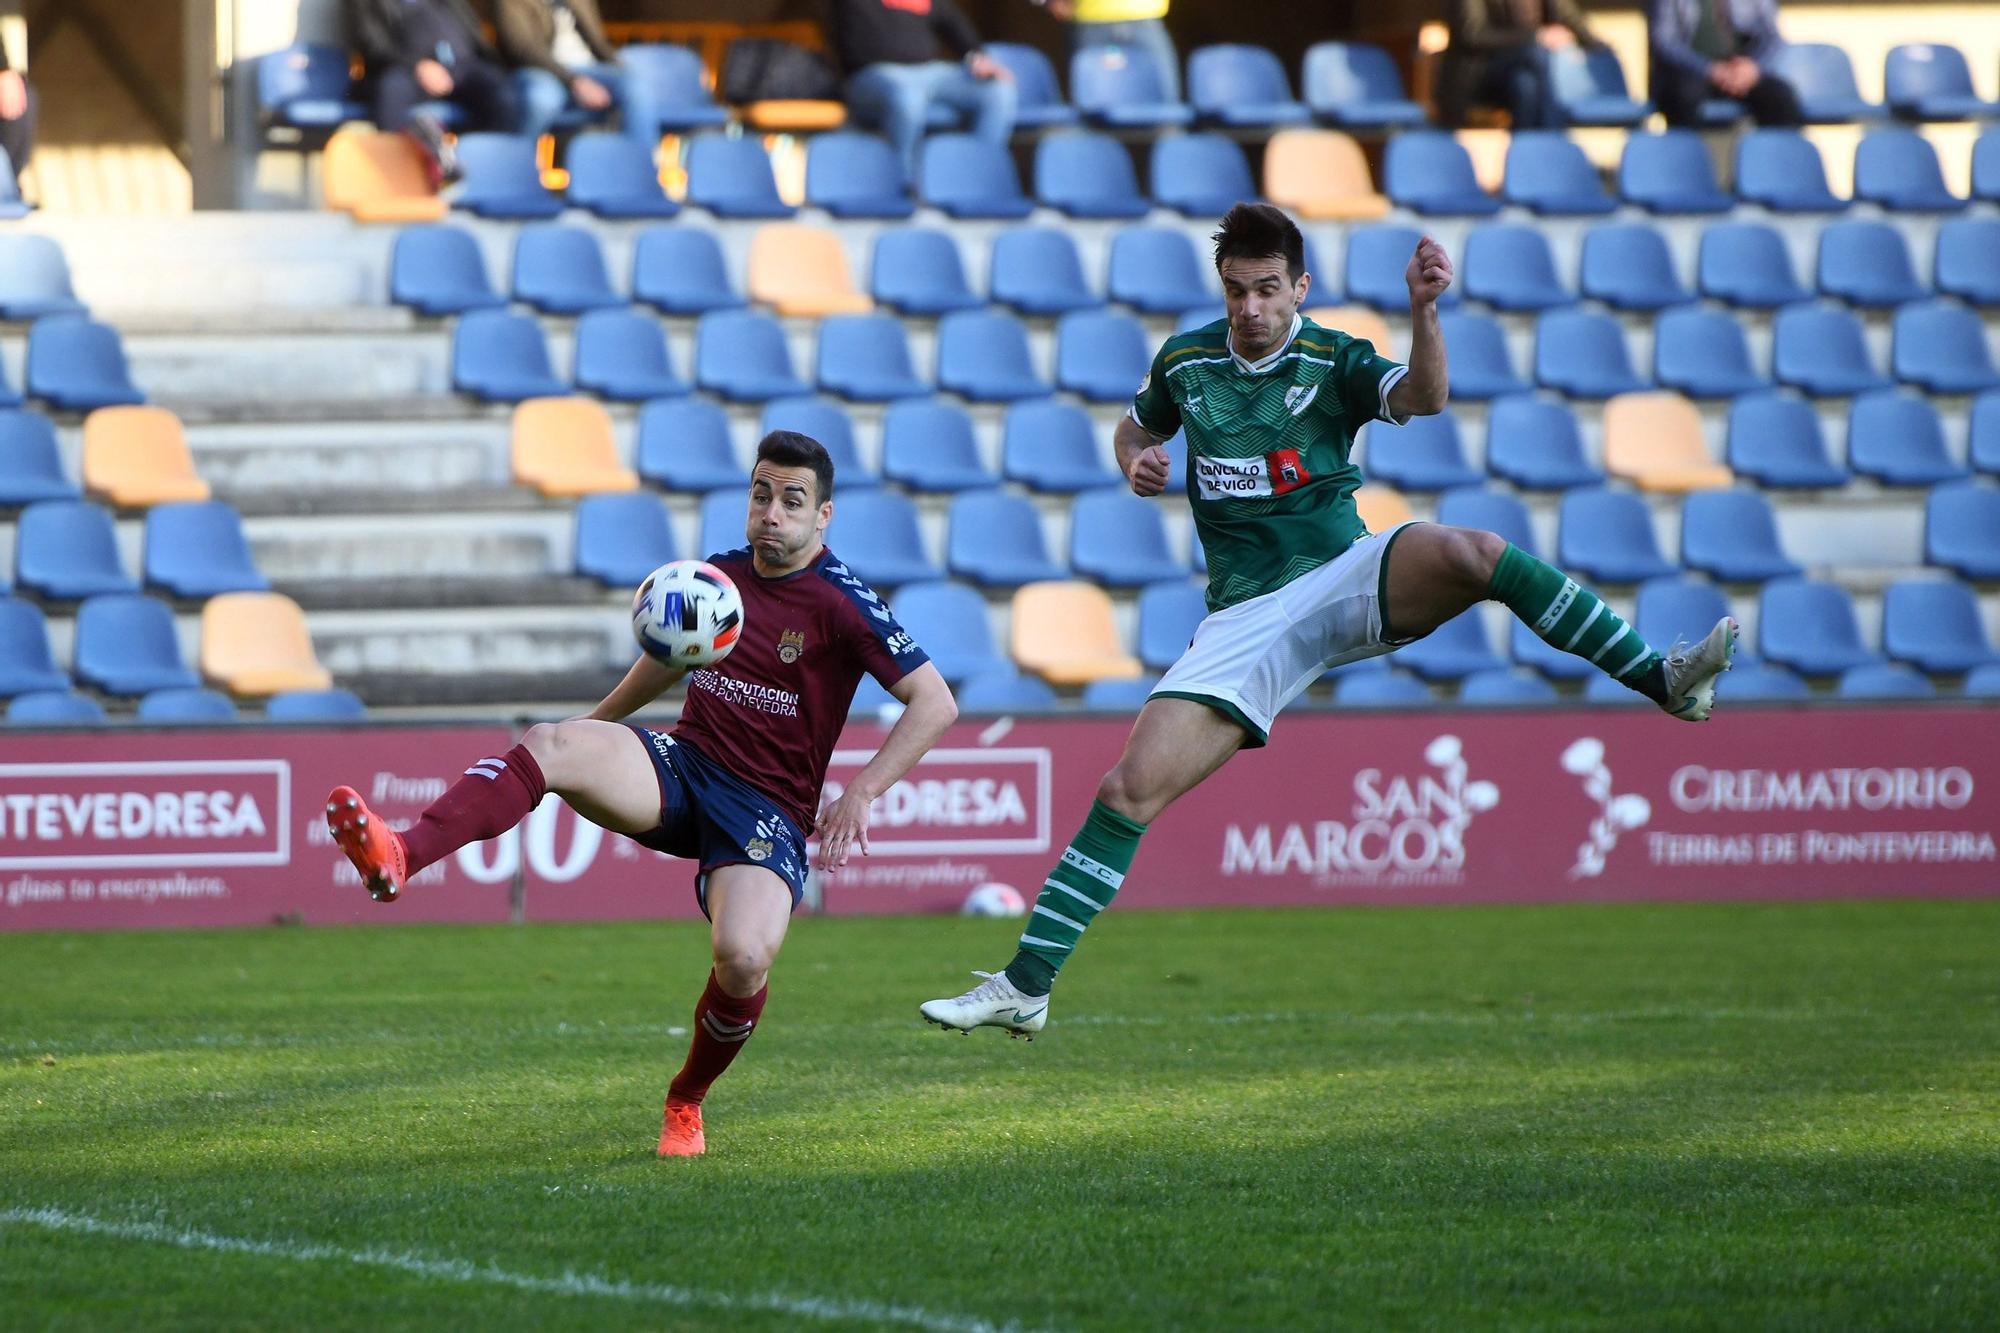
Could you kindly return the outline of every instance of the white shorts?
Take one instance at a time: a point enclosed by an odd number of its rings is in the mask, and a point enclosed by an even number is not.
[[[1244,727],[1246,749],[1265,745],[1275,715],[1330,667],[1387,653],[1400,644],[1382,639],[1382,584],[1385,558],[1392,541],[1409,523],[1358,540],[1338,557],[1275,590],[1212,613],[1201,622],[1188,648],[1152,690],[1150,697],[1179,697],[1210,705]]]

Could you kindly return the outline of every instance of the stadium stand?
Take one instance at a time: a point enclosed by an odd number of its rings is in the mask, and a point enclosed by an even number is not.
[[[1625,139],[1617,175],[1617,193],[1627,203],[1661,215],[1709,215],[1729,212],[1735,205],[1734,197],[1719,186],[1707,147],[1693,129],[1670,128],[1658,133],[1634,132]]]
[[[1306,104],[1294,98],[1285,68],[1274,54],[1258,46],[1225,43],[1199,47],[1187,57],[1187,95],[1198,122],[1236,129],[1264,129],[1306,123],[1312,116]]]
[[[1499,223],[1473,229],[1465,244],[1461,272],[1467,296],[1503,311],[1539,311],[1572,304],[1575,298],[1559,278],[1549,243],[1541,231],[1527,225]]]
[[[1633,128],[1645,121],[1654,112],[1651,103],[1631,97],[1624,71],[1614,50],[1604,45],[1576,45],[1551,52],[1549,66],[1555,104],[1564,123],[1573,126],[1603,126]]]
[[[1148,175],[1154,203],[1188,217],[1205,220],[1216,218],[1239,201],[1257,199],[1260,195],[1243,148],[1231,139],[1217,132],[1199,132],[1155,138],[1150,150]]]
[[[882,426],[882,468],[884,479],[922,493],[950,493],[992,487],[1000,480],[981,462],[972,420],[963,409],[943,400],[927,398],[894,403],[884,415]]]
[[[0,595],[0,698],[44,691],[68,690],[70,678],[57,666],[51,649],[47,624],[42,611],[32,603],[17,597]]]
[[[1718,680],[1717,689],[1718,698],[1728,703],[1761,703],[1803,701],[1811,698],[1811,689],[1797,674],[1783,667],[1752,659],[1740,663]]]
[[[1074,218],[1140,219],[1150,211],[1150,202],[1140,189],[1130,152],[1117,140],[1098,132],[1066,130],[1047,134],[1036,145],[1033,163],[1034,192],[1038,202]]]
[[[1382,312],[1401,313],[1408,310],[1409,296],[1403,273],[1423,234],[1417,228],[1390,223],[1356,227],[1347,233],[1341,287],[1349,301],[1362,303]],[[1439,299],[1440,310],[1456,308],[1462,299],[1456,283]],[[1459,349],[1453,344],[1450,349],[1455,358]],[[1316,273],[1316,283],[1325,279]]]
[[[1837,585],[1813,579],[1793,578],[1775,580],[1765,585],[1758,604],[1758,647],[1762,657],[1812,678],[1834,676],[1853,667],[1876,664],[1881,658],[1864,643],[1852,602],[1846,591]]]
[[[1457,680],[1478,672],[1503,669],[1505,664],[1493,650],[1478,607],[1457,616],[1397,653],[1397,665],[1412,671],[1427,681]]]
[[[1126,403],[1146,376],[1154,353],[1143,327],[1133,317],[1110,311],[1078,311],[1062,317],[1057,326],[1056,379],[1057,388],[1092,402]]]
[[[535,140],[522,136],[495,132],[477,132],[459,135],[456,148],[462,178],[451,200],[453,206],[487,219],[524,220],[553,218],[563,211],[564,200],[544,185],[537,160]]]
[[[1079,699],[1080,706],[1087,711],[1114,711],[1130,715],[1137,712],[1143,706],[1158,682],[1158,676],[1149,674],[1129,679],[1108,679],[1093,681],[1085,685]]]
[[[775,430],[797,431],[821,442],[835,465],[837,490],[850,491],[878,486],[881,480],[877,472],[862,459],[857,445],[852,418],[841,404],[822,396],[794,396],[771,401],[765,405],[758,422],[757,437]]]
[[[232,592],[211,597],[202,607],[200,635],[200,671],[206,679],[237,696],[266,696],[290,689],[326,689],[332,686],[330,675],[317,659],[302,611],[290,598],[276,592]]]
[[[1142,664],[1150,670],[1163,671],[1185,651],[1201,621],[1208,613],[1203,589],[1182,578],[1149,585],[1140,591],[1137,601],[1137,650]]]
[[[1033,131],[1072,126],[1079,120],[1077,110],[1065,101],[1054,66],[1039,48],[1018,43],[990,42],[984,46],[986,53],[1011,73],[1016,89],[1015,123],[1018,128]]]
[[[665,331],[658,321],[635,308],[592,309],[577,320],[572,373],[577,387],[610,400],[634,402],[686,394],[691,386],[674,370]]]
[[[1974,199],[1986,202],[2000,202],[2000,127],[1989,127],[1981,133],[1973,148],[1971,163],[1971,191]]]
[[[493,289],[478,244],[468,231],[448,224],[418,224],[399,229],[391,253],[390,283],[391,299],[426,316],[441,317],[506,306],[507,298]]]
[[[957,702],[962,712],[975,715],[1011,712],[1043,712],[1055,708],[1059,701],[1055,690],[1039,677],[1022,675],[1010,666],[1005,671],[984,673],[968,680],[957,690]]]
[[[1110,299],[1146,313],[1172,314],[1212,304],[1217,295],[1212,266],[1205,266],[1185,232],[1170,228],[1141,226],[1122,229],[1112,242],[1108,270],[1107,288]]]
[[[1913,43],[1895,46],[1886,53],[1884,65],[1884,98],[1892,113],[1903,119],[1919,121],[1960,121],[2000,116],[2000,102],[1978,97],[1965,55],[1955,45],[1932,43]]]
[[[776,398],[809,394],[811,388],[796,375],[784,331],[776,319],[764,313],[740,310],[716,310],[701,316],[696,329],[696,382],[699,387],[733,402],[761,402]]]
[[[1642,490],[1679,492],[1729,486],[1734,478],[1727,468],[1713,461],[1707,452],[1699,410],[1687,399],[1671,392],[1643,392],[1619,395],[1606,403],[1604,414],[1604,465],[1609,476],[1630,481]]]
[[[1526,490],[1564,490],[1579,486],[1602,485],[1605,474],[1587,457],[1576,417],[1566,404],[1521,393],[1492,400],[1488,418],[1486,464],[1493,475]]]
[[[150,692],[139,700],[133,719],[142,724],[210,724],[235,722],[241,717],[234,701],[221,692],[206,688],[166,689]]]
[[[1952,457],[1946,443],[1943,423],[1930,400],[1903,390],[1886,390],[1863,395],[1853,401],[1849,415],[1847,459],[1851,470],[1887,486],[1924,486],[1965,477],[1969,470]]]
[[[699,135],[689,141],[686,159],[687,184],[686,203],[705,209],[718,218],[774,219],[789,218],[796,210],[780,196],[768,156],[758,139],[712,133]]]
[[[487,401],[512,403],[531,397],[565,394],[570,387],[555,375],[541,327],[533,317],[502,310],[477,310],[462,316],[454,326],[452,344],[452,382],[455,389]]]
[[[1077,495],[1070,512],[1069,564],[1074,571],[1110,587],[1134,588],[1167,579],[1184,577],[1188,571],[1187,562],[1172,551],[1160,507],[1116,487]]]
[[[516,484],[531,486],[544,496],[569,497],[638,489],[639,478],[620,458],[613,423],[603,406],[590,399],[577,397],[539,397],[521,401],[513,411],[511,438],[511,472]]]
[[[1588,577],[1615,584],[1632,584],[1674,573],[1676,568],[1661,555],[1650,516],[1642,499],[1628,492],[1596,487],[1580,487],[1569,490],[1560,498],[1557,563]]]
[[[1835,195],[1828,186],[1824,163],[1817,148],[1798,131],[1784,128],[1762,128],[1743,134],[1737,139],[1734,172],[1735,190],[1738,198],[1780,213],[1813,213],[1838,212],[1848,207],[1850,202]]]
[[[0,409],[0,506],[20,506],[43,500],[79,499],[80,489],[64,470],[55,428],[47,417],[37,412],[8,407]]]
[[[1888,210],[1903,212],[1949,212],[1964,209],[1968,200],[1952,193],[1946,185],[1935,148],[1915,130],[1900,127],[1877,129],[1864,136],[1856,150],[1854,164],[1854,192],[1857,200],[1874,203]]]
[[[778,315],[789,318],[817,318],[861,313],[873,309],[873,302],[854,286],[839,235],[826,229],[801,224],[781,223],[760,227],[753,236],[749,252],[747,289],[752,302],[768,306]]]
[[[50,500],[28,505],[18,516],[15,535],[14,582],[18,586],[51,601],[76,601],[103,593],[137,592],[137,585],[123,567],[111,512],[89,501]]]
[[[449,206],[437,195],[419,146],[406,134],[380,132],[359,124],[347,124],[330,137],[323,155],[322,186],[327,206],[349,212],[357,222],[434,222],[445,216]]]
[[[1609,214],[1617,209],[1618,201],[1605,190],[1598,173],[1577,144],[1559,130],[1525,130],[1512,133],[1505,154],[1503,197],[1507,203],[1546,216],[1585,216]]]
[[[1968,435],[1968,453],[1971,466],[1978,471],[1990,475],[2000,476],[2000,391],[1988,391],[1975,398],[1970,411]]]
[[[613,288],[596,235],[584,228],[555,223],[542,223],[522,227],[516,234],[511,273],[512,298],[547,314],[576,315],[592,310],[625,306],[626,298]]]
[[[2000,306],[2000,218],[1974,217],[1952,219],[1941,226],[1936,235],[1933,282],[1938,292],[1980,306]]]
[[[1860,95],[1850,57],[1838,46],[1819,42],[1785,42],[1771,61],[1771,73],[1789,83],[1796,90],[1804,120],[1809,124],[1838,124],[1875,121],[1884,117],[1885,110],[1880,103],[1869,102]]]
[[[7,725],[29,727],[96,726],[108,720],[105,710],[95,699],[67,690],[21,694],[8,703],[5,719]]]
[[[1896,310],[1892,331],[1892,368],[1896,379],[1936,394],[1971,394],[2000,386],[2000,371],[1996,369],[1983,324],[1976,311],[1951,300],[1937,300],[1905,304]]]
[[[1450,134],[1433,131],[1408,131],[1390,139],[1384,157],[1383,192],[1397,205],[1424,215],[1488,216],[1499,211],[1502,202],[1480,184],[1467,150]]]
[[[1342,707],[1367,708],[1420,707],[1432,703],[1432,694],[1422,681],[1402,670],[1388,669],[1343,675],[1335,682],[1334,703]]]
[[[635,242],[631,288],[633,298],[672,316],[693,316],[741,307],[746,303],[728,270],[715,234],[690,226],[654,226],[643,231]]]
[[[1156,129],[1190,124],[1194,118],[1193,108],[1171,96],[1167,85],[1149,50],[1137,46],[1105,45],[1076,49],[1071,57],[1069,85],[1073,102],[1087,123],[1118,129]]]
[[[133,381],[119,333],[108,325],[80,316],[58,316],[35,320],[29,330],[24,380],[28,397],[43,400],[56,409],[87,412],[102,407],[145,403],[146,395]]]
[[[962,494],[952,502],[948,523],[947,562],[950,574],[987,588],[1014,588],[1025,584],[1065,579],[1069,572],[1049,558],[1037,509],[1030,500],[995,489]]]
[[[269,590],[269,583],[258,571],[238,514],[226,501],[213,500],[202,502],[161,504],[147,513],[142,548],[142,573],[146,586],[180,599],[200,599],[226,592]]]
[[[1267,143],[1263,160],[1264,196],[1308,220],[1366,221],[1382,218],[1390,211],[1390,200],[1375,190],[1362,146],[1344,132],[1328,129],[1285,129],[1274,134]]]
[[[1924,526],[1924,558],[1927,563],[1953,570],[1967,579],[1988,580],[2000,578],[2000,488],[1967,481],[1946,483],[1933,488],[1926,503]]]
[[[1049,396],[1052,387],[1036,373],[1025,329],[1013,318],[998,311],[959,311],[943,317],[938,323],[937,387],[977,402],[1000,402]]]
[[[1582,295],[1624,311],[1656,311],[1692,300],[1691,294],[1677,275],[1664,235],[1654,227],[1640,223],[1593,226],[1584,236],[1579,284]]]
[[[1650,385],[1633,368],[1621,328],[1615,316],[1587,309],[1547,309],[1536,322],[1534,349],[1534,373],[1537,384],[1573,398],[1604,399],[1645,390]]]
[[[1002,474],[1006,480],[1040,492],[1064,494],[1117,484],[1120,477],[1107,466],[1097,444],[1089,413],[1074,404],[1048,399],[1015,403],[1005,413],[1002,438]]]
[[[1056,686],[1080,686],[1096,680],[1133,678],[1144,674],[1140,662],[1125,651],[1116,625],[1113,604],[1103,589],[1093,584],[1068,581],[1031,583],[1015,591],[1011,609],[1011,656],[1021,668]]]
[[[966,134],[933,134],[924,140],[919,167],[919,193],[922,201],[954,218],[1014,220],[1028,217],[1035,205],[1024,195],[1012,156],[1000,146]]]
[[[211,489],[197,474],[180,420],[164,408],[140,405],[98,408],[84,420],[82,449],[82,478],[85,491],[121,509],[141,509],[165,502],[207,500]]]
[[[1467,461],[1457,418],[1448,411],[1432,416],[1413,416],[1401,428],[1373,422],[1364,429],[1362,461],[1366,474],[1405,491],[1437,491],[1480,483],[1483,475]]]
[[[959,583],[941,581],[906,585],[890,601],[891,612],[906,631],[927,648],[932,661],[947,682],[956,685],[974,676],[1012,671],[1012,665],[995,644],[984,599],[978,592]]]
[[[1530,385],[1517,374],[1501,323],[1491,316],[1462,310],[1446,309],[1440,313],[1440,324],[1450,358],[1450,387],[1454,398],[1476,401],[1529,391]]]
[[[875,240],[871,260],[870,294],[875,301],[908,316],[937,316],[953,311],[983,307],[985,300],[970,289],[956,242],[948,233],[927,227],[903,227],[882,231]]]
[[[1103,302],[1086,278],[1075,240],[1066,232],[1055,228],[1023,226],[1007,230],[995,238],[990,256],[988,289],[993,300],[1026,315],[1056,315],[1100,306]]]
[[[569,205],[608,220],[654,220],[675,217],[681,206],[664,192],[648,146],[639,140],[623,134],[598,132],[576,135],[570,142],[563,163],[569,175],[564,197]]]
[[[1377,45],[1328,41],[1314,44],[1306,52],[1302,67],[1301,94],[1316,119],[1352,131],[1385,132],[1422,125],[1428,117],[1423,106],[1407,96],[1400,71],[1388,51]]]
[[[1759,583],[1775,578],[1798,576],[1803,570],[1785,554],[1770,503],[1759,492],[1743,489],[1695,491],[1685,498],[1681,516],[1681,565],[1724,582]]]
[[[1524,670],[1501,667],[1471,673],[1460,680],[1456,697],[1460,703],[1484,706],[1505,706],[1556,702],[1559,697],[1555,688],[1540,676]]]
[[[1934,697],[1937,690],[1928,678],[1900,664],[1888,663],[1851,668],[1839,676],[1836,691],[1840,697],[1850,699],[1913,699]]]
[[[847,130],[812,136],[806,148],[805,202],[839,219],[907,219],[916,207],[902,163],[889,143],[879,136]]]
[[[76,681],[111,695],[136,696],[163,689],[197,687],[200,683],[183,658],[171,610],[164,602],[141,594],[106,594],[84,600],[77,612],[73,658]]]
[[[29,233],[0,235],[0,320],[29,321],[49,316],[88,314],[86,306],[76,298],[67,262],[59,244],[50,237]]]
[[[1709,227],[1702,233],[1697,256],[1697,286],[1701,296],[1743,308],[1769,309],[1809,300],[1812,294],[1799,282],[1783,239],[1774,228],[1759,222],[1722,222]]]
[[[1820,232],[1816,281],[1821,293],[1857,306],[1890,307],[1926,297],[1929,293],[1917,276],[1907,244],[1901,233],[1889,223],[1871,220],[1847,220],[1830,224]]]
[[[676,134],[723,126],[730,120],[730,111],[717,104],[708,87],[700,54],[689,48],[670,44],[632,43],[621,47],[618,57],[628,76],[644,85],[663,129]]]
[[[841,558],[867,583],[885,592],[906,584],[939,579],[942,573],[925,553],[914,503],[899,491],[870,489],[845,493],[838,501],[844,516],[837,550]]]
[[[580,499],[575,512],[574,566],[576,571],[610,588],[635,589],[654,569],[680,556],[667,509],[660,497],[647,492],[591,494]]]
[[[309,139],[319,139],[348,122],[366,119],[366,105],[354,95],[347,52],[336,47],[317,43],[296,43],[263,56],[257,62],[255,91],[260,122],[267,136],[277,127],[286,127]]]
[[[1690,305],[1661,312],[1654,326],[1654,376],[1660,385],[1694,398],[1727,398],[1771,388],[1771,381],[1756,368],[1743,326],[1727,312]]]
[[[697,494],[726,490],[736,492],[748,486],[749,471],[735,458],[727,411],[711,401],[691,397],[649,401],[639,411],[634,467],[646,482],[666,490]]]
[[[316,723],[358,721],[366,719],[367,709],[362,700],[352,692],[341,688],[281,690],[266,700],[264,716],[267,721],[290,723]]]
[[[1913,578],[1898,581],[1885,589],[1882,606],[1882,648],[1888,657],[1931,673],[1950,674],[1967,672],[1999,661],[1982,621],[1978,598],[1971,587],[1955,579]]]
[[[1890,380],[1876,369],[1859,319],[1847,310],[1822,303],[1801,303],[1779,309],[1773,323],[1773,373],[1778,382],[1817,397],[1847,396],[1889,386]]]
[[[818,326],[815,376],[819,390],[855,402],[884,402],[930,395],[930,386],[916,375],[902,322],[886,313],[829,315]]]
[[[1720,618],[1732,614],[1729,598],[1714,584],[1681,575],[1654,579],[1641,585],[1636,596],[1634,627],[1648,642],[1662,645],[1698,641]]]

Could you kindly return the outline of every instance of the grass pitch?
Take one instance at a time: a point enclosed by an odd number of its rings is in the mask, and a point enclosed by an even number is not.
[[[692,926],[340,929],[0,938],[0,1323],[9,1328],[919,1328],[2000,1327],[2000,901],[1107,915],[1058,989],[1049,1033],[1031,1046],[986,1031],[965,1039],[922,1026],[913,1009],[1008,956],[1008,924],[933,919],[800,921],[779,964],[764,1025],[708,1102],[710,1156],[697,1162],[654,1159],[659,1108],[706,965],[704,933]]]

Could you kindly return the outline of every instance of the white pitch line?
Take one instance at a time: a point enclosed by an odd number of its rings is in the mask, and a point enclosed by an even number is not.
[[[538,1294],[596,1297],[667,1306],[770,1313],[815,1320],[844,1320],[900,1325],[942,1333],[1021,1333],[1018,1326],[875,1302],[793,1297],[775,1293],[739,1294],[614,1279],[595,1274],[568,1272],[553,1278],[507,1271],[494,1265],[371,1249],[355,1250],[321,1244],[250,1239],[155,1223],[113,1221],[52,1207],[0,1209],[0,1226],[22,1226],[164,1244],[180,1248],[306,1262],[330,1262],[393,1270],[425,1279],[499,1286]]]

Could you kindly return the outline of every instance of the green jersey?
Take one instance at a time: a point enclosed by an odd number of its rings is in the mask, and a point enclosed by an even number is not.
[[[1253,365],[1233,353],[1226,319],[1171,337],[1161,346],[1130,410],[1138,425],[1162,440],[1183,429],[1187,442],[1187,491],[1209,568],[1208,605],[1212,611],[1274,590],[1337,556],[1366,532],[1352,498],[1363,477],[1351,457],[1356,431],[1371,419],[1391,420],[1386,398],[1407,368],[1376,353],[1372,344],[1298,317],[1286,345]]]

